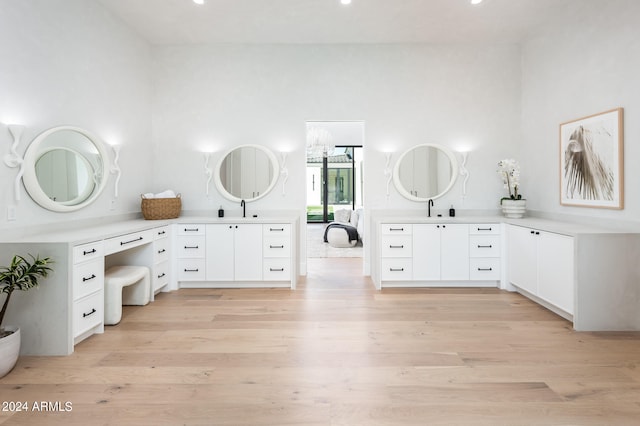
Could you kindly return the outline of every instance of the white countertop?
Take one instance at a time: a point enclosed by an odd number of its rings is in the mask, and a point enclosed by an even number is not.
[[[298,218],[292,217],[249,217],[245,218],[239,217],[227,217],[221,218],[209,216],[182,216],[176,219],[162,220],[131,219],[93,225],[84,225],[78,228],[67,228],[42,232],[36,232],[32,234],[22,235],[18,238],[0,238],[0,243],[66,243],[72,245],[77,245],[119,236],[131,233],[143,231],[176,223],[193,224],[238,223],[256,223],[260,224],[277,223],[293,223]]]
[[[577,236],[583,234],[637,234],[638,230],[624,230],[584,224],[552,220],[533,217],[526,217],[518,219],[512,219],[497,215],[481,216],[457,216],[453,217],[445,216],[440,217],[436,216],[429,217],[423,216],[388,216],[379,215],[373,219],[378,223],[417,223],[421,224],[436,223],[457,223],[462,224],[503,223],[527,227],[570,236]]]

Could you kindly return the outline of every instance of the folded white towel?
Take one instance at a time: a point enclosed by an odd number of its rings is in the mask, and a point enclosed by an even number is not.
[[[152,199],[156,197],[155,196],[153,193],[147,193],[143,194],[142,198],[148,199]]]
[[[155,198],[175,198],[176,196],[175,192],[172,190],[165,190],[165,191],[155,194]]]

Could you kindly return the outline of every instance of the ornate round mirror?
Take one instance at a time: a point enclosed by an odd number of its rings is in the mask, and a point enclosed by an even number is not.
[[[58,212],[74,211],[86,206],[95,200],[105,187],[107,179],[106,172],[106,160],[108,155],[101,141],[84,129],[68,126],[62,126],[50,129],[37,136],[27,149],[24,160],[25,168],[23,179],[26,190],[34,201],[46,209]]]
[[[453,187],[458,175],[458,163],[452,151],[445,147],[435,144],[423,144],[414,147],[403,153],[394,166],[393,177],[394,184],[398,191],[406,198],[413,201],[425,202],[431,199],[436,199],[443,196]]]
[[[277,157],[268,149],[259,145],[242,145],[228,151],[221,159],[217,165],[214,177],[216,186],[220,193],[229,200],[237,202],[243,201],[254,201],[263,197],[269,193],[277,183],[279,168]]]

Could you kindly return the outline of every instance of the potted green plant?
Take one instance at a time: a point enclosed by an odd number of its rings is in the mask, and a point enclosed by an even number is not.
[[[19,255],[14,255],[10,265],[0,267],[0,293],[6,294],[0,313],[0,378],[13,369],[18,358],[20,349],[20,328],[13,326],[3,326],[4,319],[11,296],[15,290],[26,291],[39,285],[39,278],[45,278],[52,269],[48,266],[51,262],[50,258],[42,258],[29,255],[30,259],[24,257]]]
[[[519,192],[520,168],[519,163],[513,159],[505,159],[498,162],[498,174],[502,179],[504,186],[509,192],[509,197],[501,197],[501,206],[505,217],[512,218],[521,218],[524,216],[526,207],[526,201]]]

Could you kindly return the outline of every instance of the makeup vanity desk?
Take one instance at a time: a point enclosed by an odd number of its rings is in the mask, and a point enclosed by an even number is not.
[[[254,231],[260,255],[260,272],[264,268],[272,274],[269,278],[253,277],[247,286],[268,287],[288,286],[294,289],[297,281],[296,254],[297,218],[240,218],[183,217],[170,220],[152,220],[134,219],[61,230],[27,233],[0,238],[0,261],[7,265],[14,254],[26,255],[31,254],[53,259],[52,271],[39,287],[28,292],[14,292],[4,323],[19,326],[22,331],[21,355],[67,355],[72,353],[76,344],[94,334],[104,332],[104,272],[112,265],[137,265],[150,267],[152,283],[151,304],[157,292],[175,290],[181,287],[241,287],[242,282],[219,277],[210,272],[195,278],[183,270],[193,270],[191,260],[202,266],[215,265],[216,247],[229,251],[229,247],[215,241],[217,230],[228,229],[234,231],[241,225]],[[193,238],[192,232],[206,245],[190,246],[185,238]],[[269,229],[277,229],[271,233],[286,234],[285,239],[280,235],[269,238]],[[273,249],[287,248],[287,254],[273,253]],[[208,256],[204,255],[206,246],[212,249]],[[184,252],[198,252],[195,257]]]

